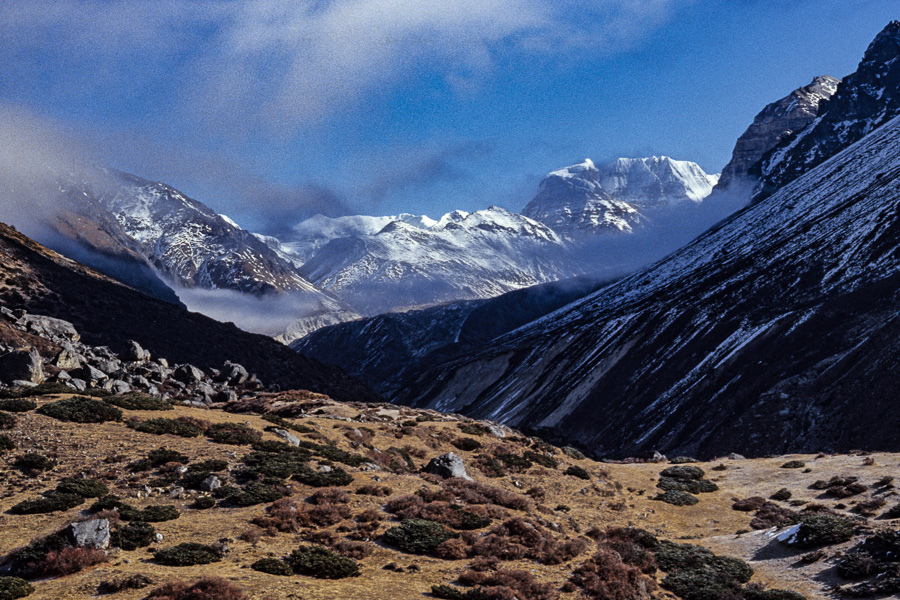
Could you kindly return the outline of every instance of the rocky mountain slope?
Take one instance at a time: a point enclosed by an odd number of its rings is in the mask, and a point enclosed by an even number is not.
[[[718,185],[721,190],[726,190],[734,184],[748,178],[754,178],[750,185],[755,185],[759,172],[757,167],[765,154],[777,146],[784,140],[792,137],[814,121],[823,102],[833,96],[840,81],[830,76],[818,76],[808,85],[795,90],[787,96],[766,106],[755,118],[753,122],[737,141],[730,161],[723,169]]]
[[[589,278],[549,283],[513,291],[494,298],[456,302],[420,310],[390,313],[321,328],[293,342],[290,347],[300,353],[340,367],[380,393],[389,396],[396,394],[407,373],[420,371],[431,365],[474,352],[498,337],[528,323],[596,290],[606,284]]]
[[[219,368],[228,360],[243,364],[268,384],[309,389],[348,399],[370,399],[377,398],[370,390],[338,369],[301,356],[268,337],[245,333],[232,324],[224,324],[147,296],[43,247],[8,226],[0,224],[0,303],[8,309],[63,319],[73,324],[86,344],[110,346],[118,354],[129,340],[135,340],[153,356],[165,358],[173,364],[188,363],[204,369]]]
[[[342,403],[308,392],[261,393],[243,390],[237,400],[201,408],[139,394],[81,396],[23,387],[0,389],[3,425],[0,437],[0,511],[0,590],[10,598],[70,600],[101,595],[125,600],[270,599],[312,598],[542,600],[606,599],[649,600],[677,599],[790,600],[896,593],[898,538],[894,477],[898,455],[800,455],[754,460],[734,455],[703,464],[686,457],[597,464],[570,447],[560,448],[493,423],[453,415],[380,404]]]
[[[492,343],[490,350],[418,373],[398,396],[400,402],[489,418],[575,440],[601,454],[619,455],[656,448],[708,456],[727,449],[756,454],[814,448],[899,447],[900,434],[890,406],[895,378],[897,290],[900,183],[900,120],[895,119],[763,201],[742,211],[665,260]]]
[[[763,158],[761,165],[761,180],[756,189],[756,198],[765,197],[892,119],[900,113],[900,21],[893,21],[881,32],[869,46],[856,72],[848,76],[839,84],[835,93],[820,106],[819,114],[811,124],[797,134],[786,139]]]
[[[598,168],[589,158],[582,163],[552,172],[541,183],[538,193],[523,210],[523,215],[545,224],[561,235],[569,237],[614,232],[630,232],[639,224],[645,222],[653,209],[677,206],[687,202],[698,203],[708,196],[718,180],[718,175],[708,175],[695,163],[674,160],[666,157],[632,159],[622,158]]]

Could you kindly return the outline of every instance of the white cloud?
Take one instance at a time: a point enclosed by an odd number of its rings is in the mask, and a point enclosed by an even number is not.
[[[287,133],[386,90],[417,72],[437,72],[455,89],[471,91],[479,78],[489,76],[499,59],[512,53],[560,54],[575,49],[608,52],[626,47],[666,19],[674,6],[691,0],[350,0],[92,0],[17,0],[0,4],[0,57],[11,71],[31,69],[33,78],[55,63],[71,94],[103,93],[102,85],[108,81],[112,89],[139,93],[141,86],[167,81],[181,100],[169,108],[214,123],[248,131],[261,125]]]

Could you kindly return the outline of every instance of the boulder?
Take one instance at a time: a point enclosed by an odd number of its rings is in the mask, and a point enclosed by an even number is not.
[[[193,365],[188,364],[184,364],[177,367],[172,376],[178,381],[188,384],[197,382],[203,379],[204,375],[202,371]]]
[[[85,358],[78,352],[74,346],[68,343],[61,344],[62,349],[53,360],[51,364],[58,368],[68,370],[80,368],[85,362]]]
[[[109,379],[107,374],[91,365],[87,364],[76,370],[70,373],[77,378],[81,379],[91,384],[99,382],[103,382]]]
[[[79,392],[83,392],[87,389],[88,385],[86,381],[82,379],[78,378],[73,378],[66,382],[66,385]]]
[[[211,492],[221,487],[221,482],[219,478],[215,475],[211,475],[203,480],[200,485],[201,490]]]
[[[93,520],[77,523],[70,524],[67,531],[69,537],[72,543],[77,547],[87,547],[103,549],[109,547],[110,537],[110,525],[108,520],[104,519],[93,519]]]
[[[270,431],[275,435],[285,442],[293,446],[298,447],[300,444],[300,440],[295,436],[287,430],[278,428]]]
[[[34,383],[42,383],[44,380],[43,363],[39,353],[35,348],[25,348],[12,351],[0,358],[0,381],[10,382],[16,380],[22,380]]]
[[[490,434],[495,437],[500,438],[505,438],[507,434],[505,429],[499,425],[493,424],[487,424],[487,429]]]
[[[119,356],[121,360],[129,362],[144,362],[150,360],[150,353],[142,348],[135,340],[128,340]]]
[[[241,385],[248,381],[250,377],[249,373],[242,365],[228,361],[226,361],[221,371],[214,381],[222,383],[227,383],[230,385]]]
[[[116,394],[125,394],[133,391],[133,387],[124,381],[120,380],[111,380],[103,387]]]
[[[23,324],[26,330],[57,343],[64,341],[77,342],[80,338],[79,334],[72,323],[64,320],[46,316],[32,315],[26,315],[23,319]]]
[[[424,469],[425,472],[435,474],[445,478],[460,478],[472,481],[472,478],[467,473],[462,459],[453,452],[450,452],[432,459]]]

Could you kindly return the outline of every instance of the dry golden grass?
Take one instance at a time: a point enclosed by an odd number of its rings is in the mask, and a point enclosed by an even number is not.
[[[243,508],[215,508],[203,511],[187,508],[198,494],[189,490],[183,498],[171,500],[163,490],[145,491],[146,473],[133,475],[124,470],[128,462],[145,457],[150,449],[165,447],[188,455],[193,462],[220,458],[235,467],[250,447],[216,444],[203,437],[189,439],[138,433],[121,423],[89,424],[62,423],[36,413],[25,413],[11,434],[19,446],[0,460],[0,555],[59,529],[79,516],[79,509],[44,515],[16,516],[6,512],[13,504],[51,488],[62,478],[80,473],[103,477],[111,489],[139,509],[151,504],[175,504],[183,515],[177,520],[153,524],[164,537],[161,548],[185,542],[213,543],[224,540],[229,549],[222,562],[196,567],[166,567],[153,563],[148,549],[112,552],[109,562],[76,575],[37,582],[34,598],[74,599],[95,596],[99,582],[137,574],[148,575],[157,585],[175,579],[192,580],[211,573],[239,583],[253,599],[381,599],[402,600],[427,597],[432,585],[452,582],[468,566],[469,560],[449,561],[407,554],[376,544],[372,554],[360,561],[362,576],[333,582],[304,576],[280,577],[250,570],[249,565],[264,557],[284,557],[303,542],[302,535],[286,533],[259,536],[255,543],[239,539],[254,518],[264,516],[267,504]],[[431,458],[451,450],[464,458],[470,474],[479,482],[521,494],[537,486],[547,495],[535,505],[534,514],[562,526],[568,537],[577,537],[594,527],[631,526],[643,528],[663,538],[705,545],[718,552],[752,560],[765,538],[758,534],[734,535],[748,528],[752,515],[730,509],[734,500],[754,495],[768,496],[786,486],[797,499],[834,506],[839,500],[818,498],[822,493],[806,488],[815,480],[843,474],[856,474],[865,485],[884,477],[897,475],[897,455],[874,454],[875,465],[863,465],[863,456],[801,457],[812,471],[778,468],[787,459],[721,460],[699,464],[721,489],[701,496],[700,503],[691,507],[676,507],[653,500],[659,472],[666,464],[607,464],[573,459],[555,449],[559,469],[536,467],[501,478],[485,478],[473,465],[475,456],[502,444],[523,451],[524,447],[487,435],[476,437],[485,447],[474,452],[459,451],[445,441],[460,436],[458,417],[428,413],[438,420],[403,429],[401,423],[427,413],[399,407],[383,408],[330,402],[294,421],[315,428],[317,434],[296,434],[302,439],[332,442],[342,449],[363,454],[370,450],[351,439],[359,429],[370,448],[409,447],[419,468]],[[751,562],[768,585],[804,592],[809,598],[824,597],[823,584],[810,580],[825,564],[799,572],[774,559]],[[347,489],[351,492],[367,484],[392,487],[392,498],[434,485],[416,474],[365,470],[341,466],[355,477]],[[125,411],[126,416],[144,418],[188,416],[219,422],[246,423],[260,431],[272,424],[255,415],[182,407],[166,412]],[[26,451],[38,451],[58,459],[57,469],[30,479],[10,466],[13,457]],[[588,553],[566,564],[548,567],[529,561],[507,562],[504,567],[530,570],[541,580],[561,585]],[[380,510],[389,498],[352,494],[349,505],[355,515],[372,508]],[[567,465],[580,465],[592,475],[590,482],[562,474]],[[122,591],[111,597],[127,600],[145,597],[147,590]],[[298,501],[310,495],[314,489],[292,481]],[[405,569],[416,564],[418,573],[382,569],[391,562]],[[380,533],[392,525],[389,517],[381,524]],[[725,470],[712,470],[717,464],[725,464]],[[263,439],[278,439],[267,432]],[[574,592],[559,597],[576,598]],[[555,510],[565,504],[570,510]]]

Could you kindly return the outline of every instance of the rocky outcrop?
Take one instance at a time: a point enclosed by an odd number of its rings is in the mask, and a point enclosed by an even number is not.
[[[110,522],[106,519],[93,519],[87,521],[74,523],[70,524],[67,530],[67,533],[73,545],[78,548],[85,547],[91,548],[104,549],[109,546],[111,536],[110,527]]]
[[[777,147],[768,152],[761,162],[761,180],[755,191],[755,199],[759,200],[768,196],[881,126],[900,114],[900,21],[893,21],[881,32],[869,46],[856,72],[844,78],[831,98],[823,102],[819,109],[820,115],[804,130],[783,140]]]
[[[750,176],[757,177],[758,173],[750,175],[765,154],[813,122],[819,113],[820,105],[834,94],[840,81],[830,76],[818,76],[808,85],[795,90],[785,97],[768,105],[757,115],[752,123],[736,142],[731,159],[722,172],[717,188],[725,191],[733,184]]]

